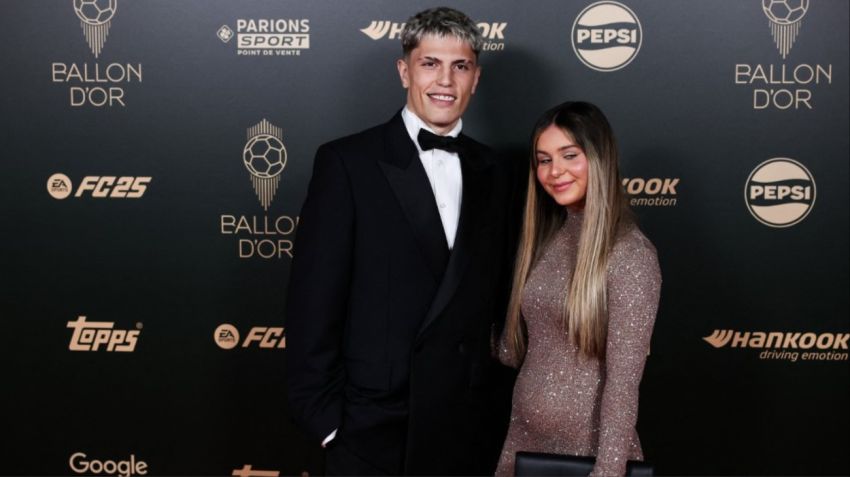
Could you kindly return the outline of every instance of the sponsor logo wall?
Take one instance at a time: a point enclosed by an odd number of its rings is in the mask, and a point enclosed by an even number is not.
[[[323,452],[291,423],[286,406],[285,367],[287,356],[286,292],[302,206],[318,145],[385,121],[403,106],[404,94],[393,65],[401,53],[400,34],[409,15],[432,4],[382,1],[347,6],[334,2],[65,0],[47,3],[12,0],[0,7],[4,60],[0,173],[4,179],[0,204],[0,311],[6,330],[4,377],[9,391],[1,475],[227,475],[264,477],[323,474]],[[850,475],[846,452],[850,422],[848,237],[850,4],[843,0],[616,0],[494,2],[448,2],[469,13],[484,37],[482,78],[464,120],[464,131],[516,161],[526,161],[526,142],[537,115],[564,100],[590,100],[605,110],[617,135],[623,173],[621,184],[642,228],[657,248],[664,278],[661,303],[641,391],[638,429],[645,454],[660,475]],[[758,422],[729,431],[729,422]]]

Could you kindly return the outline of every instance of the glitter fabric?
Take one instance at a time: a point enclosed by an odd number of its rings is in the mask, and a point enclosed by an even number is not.
[[[521,309],[528,331],[527,352],[515,385],[510,426],[496,473],[497,476],[513,475],[515,452],[528,451],[591,456],[598,456],[592,476],[624,475],[626,460],[642,460],[643,456],[635,426],[637,419],[639,385],[648,351],[660,293],[661,278],[655,248],[636,227],[621,235],[609,257],[607,283],[609,323],[605,361],[584,358],[563,330],[561,316],[567,282],[574,266],[582,215],[573,213],[558,232],[532,271],[523,291]],[[517,361],[505,345],[503,335],[499,348],[499,358],[505,364],[516,367]]]

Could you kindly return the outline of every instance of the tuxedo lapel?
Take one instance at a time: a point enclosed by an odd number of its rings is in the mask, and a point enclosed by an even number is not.
[[[461,209],[455,245],[451,253],[445,273],[434,300],[419,330],[419,337],[427,327],[433,323],[448,304],[454,295],[468,266],[474,246],[487,238],[481,237],[481,228],[484,224],[492,186],[492,158],[480,155],[477,151],[470,148],[461,158],[463,188]]]
[[[379,163],[404,213],[412,228],[434,278],[438,283],[442,279],[449,256],[448,246],[440,217],[427,175],[418,156],[418,151],[409,136],[400,115],[398,113],[387,125],[385,132],[386,153]]]

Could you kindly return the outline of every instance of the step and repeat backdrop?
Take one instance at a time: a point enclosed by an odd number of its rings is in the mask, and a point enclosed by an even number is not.
[[[406,101],[395,67],[403,24],[410,15],[434,4],[421,1],[167,0],[10,0],[1,4],[0,147],[0,238],[4,443],[0,473],[26,475],[228,475],[265,477],[322,473],[324,456],[290,421],[286,405],[286,295],[295,234],[316,148],[324,142],[388,120]],[[850,474],[850,382],[848,302],[848,115],[848,2],[841,0],[537,0],[443,1],[470,14],[485,36],[480,87],[464,120],[464,131],[522,162],[533,122],[543,110],[565,100],[589,100],[607,112],[621,144],[624,187],[645,231],[658,248],[664,279],[662,300],[642,388],[638,427],[646,454],[662,475]]]

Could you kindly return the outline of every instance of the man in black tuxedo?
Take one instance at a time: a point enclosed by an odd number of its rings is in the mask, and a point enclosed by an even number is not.
[[[463,134],[461,119],[481,75],[477,57],[483,41],[474,23],[465,14],[445,7],[422,11],[409,19],[402,33],[403,58],[396,62],[403,87],[407,89],[407,105],[387,123],[323,145],[317,151],[307,197],[301,212],[288,295],[287,318],[287,373],[290,410],[296,421],[327,449],[327,473],[340,475],[457,474],[493,474],[507,415],[493,416],[495,362],[491,359],[491,338],[501,325],[510,277],[512,182],[507,166],[486,147]]]

